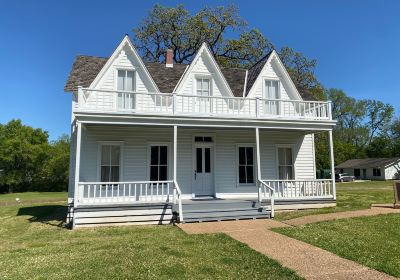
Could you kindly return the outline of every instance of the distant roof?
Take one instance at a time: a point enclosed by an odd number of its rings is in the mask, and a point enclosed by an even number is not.
[[[73,64],[67,81],[64,88],[64,92],[73,92],[78,86],[89,87],[109,58],[83,55],[77,55]],[[172,67],[165,67],[165,64],[161,63],[153,63],[145,62],[145,65],[151,76],[161,92],[168,93],[172,92],[179,81],[188,65],[184,64],[176,64]],[[237,68],[229,68],[221,67],[221,71],[229,85],[235,97],[242,97],[243,95],[246,73],[247,69]],[[248,70],[248,75],[245,96],[247,95],[272,52],[270,52],[250,68]],[[307,92],[304,93],[300,92],[300,93],[304,100],[315,100],[314,96]]]
[[[374,158],[358,159],[354,159],[348,160],[336,166],[336,168],[341,168],[339,169],[348,168],[370,168],[387,166],[397,162],[400,161],[400,157],[396,157],[394,158]]]

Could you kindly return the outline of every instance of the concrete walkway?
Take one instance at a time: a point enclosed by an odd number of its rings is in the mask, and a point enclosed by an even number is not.
[[[345,219],[350,218],[366,216],[373,216],[377,215],[386,214],[396,213],[400,214],[400,209],[394,209],[392,204],[390,208],[389,205],[382,205],[380,206],[376,206],[369,209],[342,212],[323,214],[305,216],[284,221],[284,223],[289,225],[296,226],[300,226],[312,223],[341,219]]]
[[[299,275],[307,279],[372,279],[376,280],[381,279],[398,279],[343,258],[324,250],[301,241],[296,240],[274,232],[268,229],[279,227],[288,227],[289,225],[273,220],[249,220],[247,221],[237,221],[206,223],[180,224],[178,226],[183,230],[189,234],[216,233],[225,233],[235,239],[247,245],[257,251],[279,262],[284,266],[293,270]]]

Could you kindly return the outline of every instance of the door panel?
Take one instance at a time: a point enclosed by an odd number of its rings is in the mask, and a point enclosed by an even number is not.
[[[212,147],[202,146],[198,147],[198,145],[195,149],[194,157],[195,155],[194,164],[194,179],[193,177],[194,182],[193,187],[194,185],[193,192],[197,195],[214,195],[213,176],[213,168],[212,151]]]

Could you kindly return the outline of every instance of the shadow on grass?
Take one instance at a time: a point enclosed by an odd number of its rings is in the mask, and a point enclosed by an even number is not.
[[[63,205],[38,205],[40,206],[21,207],[18,211],[17,216],[32,216],[28,218],[28,222],[35,223],[33,222],[42,223],[48,225],[60,227],[66,227],[66,219],[67,215],[68,207]]]

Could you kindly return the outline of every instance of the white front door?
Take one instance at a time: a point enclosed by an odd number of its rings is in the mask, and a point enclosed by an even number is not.
[[[194,150],[194,163],[193,186],[193,191],[195,196],[208,195],[214,195],[213,170],[213,145],[207,145],[201,144],[203,145],[195,145]]]

